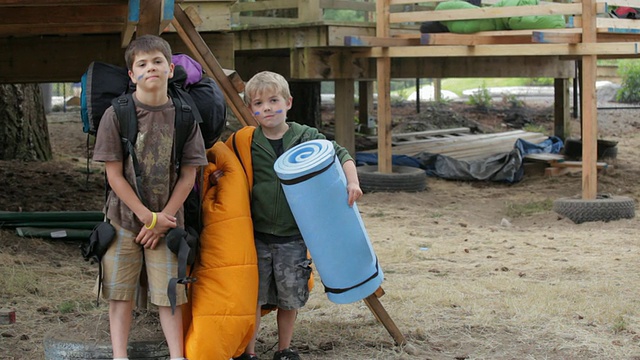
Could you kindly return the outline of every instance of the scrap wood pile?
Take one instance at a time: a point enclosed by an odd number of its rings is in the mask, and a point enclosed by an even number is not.
[[[75,240],[87,240],[93,228],[105,218],[103,212],[87,211],[59,211],[57,212],[0,212],[0,228],[4,228],[15,229],[17,234],[22,237],[34,237],[54,239]]]
[[[472,134],[469,128],[455,128],[400,134],[392,134],[392,155],[400,155],[415,156],[423,152],[445,155],[458,160],[473,160],[485,158],[494,154],[512,151],[517,138],[536,144],[549,138],[545,135],[540,133],[516,130],[506,132],[486,134]],[[372,153],[378,150],[371,150],[366,152]]]

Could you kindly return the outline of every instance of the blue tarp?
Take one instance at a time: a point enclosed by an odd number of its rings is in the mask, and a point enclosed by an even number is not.
[[[392,155],[392,165],[418,167],[424,169],[428,175],[453,180],[471,180],[494,181],[514,183],[520,181],[523,175],[523,157],[528,154],[549,153],[559,153],[564,144],[559,137],[551,137],[540,143],[536,144],[520,139],[515,142],[514,147],[510,152],[495,154],[483,159],[470,161],[458,160],[445,155],[424,152],[412,157],[405,155]],[[356,153],[356,165],[376,165],[379,161],[376,153]]]

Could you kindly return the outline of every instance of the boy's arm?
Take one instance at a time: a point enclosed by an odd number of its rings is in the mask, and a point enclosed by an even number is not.
[[[359,185],[359,181],[356,166],[354,160],[348,160],[342,165],[347,181],[348,203],[350,207],[361,197],[363,193]]]
[[[115,193],[133,212],[145,226],[153,224],[153,214],[142,202],[138,197],[134,190],[124,177],[123,172],[123,163],[118,161],[109,161],[105,163],[105,168],[109,185]],[[154,248],[161,236],[171,228],[176,227],[176,219],[173,214],[166,214],[158,213],[155,226],[151,229],[143,227],[136,238],[136,242],[148,248]]]
[[[182,165],[180,168],[180,172],[179,177],[167,203],[162,212],[174,216],[182,206],[187,197],[194,186],[197,172],[197,166],[191,165]]]

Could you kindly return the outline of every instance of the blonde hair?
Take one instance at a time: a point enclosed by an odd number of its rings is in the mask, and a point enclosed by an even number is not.
[[[246,83],[244,91],[244,100],[247,105],[250,105],[252,98],[266,90],[276,92],[287,100],[291,98],[291,95],[288,82],[282,75],[268,71],[264,71],[255,75]]]

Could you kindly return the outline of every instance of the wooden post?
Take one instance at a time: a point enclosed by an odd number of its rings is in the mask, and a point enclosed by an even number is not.
[[[322,21],[323,16],[323,12],[320,6],[320,0],[298,0],[298,22],[313,22]]]
[[[354,98],[354,81],[351,79],[340,79],[335,81],[335,141],[347,149],[351,155],[355,158],[355,151]]]
[[[441,79],[439,78],[434,78],[433,81],[434,101],[439,102],[442,100],[442,96],[441,92],[442,88],[441,83]]]
[[[378,104],[377,112],[378,122],[378,171],[382,173],[392,173],[392,136],[391,132],[392,126],[390,99],[390,77],[391,61],[388,55],[388,47],[383,47],[382,52],[383,56],[376,58],[376,69]],[[376,4],[377,21],[376,28],[376,37],[389,37],[389,0],[378,0]]]
[[[582,94],[582,157],[582,198],[587,200],[596,198],[597,192],[597,171],[596,167],[597,157],[597,113],[596,90],[595,86],[597,67],[597,55],[586,55],[582,57],[582,70],[581,74]],[[586,44],[597,42],[596,25],[596,2],[592,0],[582,0],[582,42]]]
[[[570,136],[570,116],[569,93],[569,79],[554,79],[554,135],[560,138],[564,141]]]
[[[361,131],[367,134],[376,134],[373,132],[376,127],[369,123],[369,119],[373,113],[373,81],[359,81],[359,100],[358,104],[359,116],[359,120],[361,127]]]

